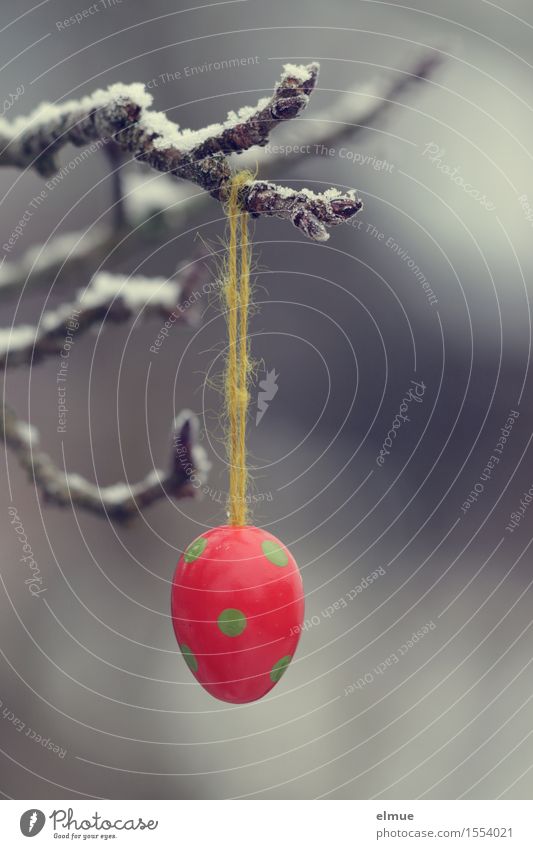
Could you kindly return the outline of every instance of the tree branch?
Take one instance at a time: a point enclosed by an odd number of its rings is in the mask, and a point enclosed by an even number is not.
[[[57,154],[67,143],[82,147],[99,140],[106,142],[112,170],[114,229],[101,228],[86,234],[71,233],[52,239],[40,256],[40,247],[29,250],[20,260],[0,265],[0,296],[11,294],[27,282],[51,282],[64,267],[70,276],[83,275],[112,252],[114,260],[131,251],[127,238],[132,218],[122,179],[121,152],[128,152],[157,171],[195,183],[221,202],[226,200],[228,184],[232,175],[227,156],[266,146],[272,128],[301,114],[317,82],[318,64],[303,66],[287,65],[271,97],[260,100],[256,107],[229,114],[225,122],[196,132],[182,131],[163,114],[149,110],[152,98],[140,84],[112,86],[81,100],[58,105],[45,104],[27,118],[20,118],[11,124],[0,118],[0,165],[34,169],[45,178],[58,171]],[[63,506],[71,503],[96,514],[124,521],[165,495],[177,498],[191,495],[204,480],[209,466],[204,450],[196,444],[198,421],[186,410],[173,422],[173,456],[168,471],[152,470],[140,483],[99,487],[76,474],[62,472],[39,447],[38,432],[4,405],[0,419],[0,437],[14,451],[48,501]],[[122,322],[139,314],[167,314],[192,287],[184,269],[182,282],[120,277],[100,273],[77,299],[45,314],[39,327],[25,326],[0,332],[0,367],[30,362],[61,350],[67,322],[75,311],[79,331],[105,318]],[[254,180],[244,185],[239,194],[240,206],[254,216],[271,215],[290,221],[312,239],[326,240],[329,227],[351,218],[362,206],[354,191],[343,193],[333,188],[318,195],[306,189],[297,191],[265,180]],[[373,102],[363,110],[353,110],[353,95],[346,94],[314,123],[296,122],[289,139],[301,138],[306,132],[308,144],[329,144],[375,123],[405,87],[430,75],[440,60],[436,53],[423,58],[411,72],[371,94]],[[177,202],[187,194],[182,188],[156,228],[145,218],[136,232],[136,246],[165,237],[174,230],[181,213]],[[275,172],[285,165],[287,157],[256,150]]]
[[[67,329],[74,330],[78,334],[105,320],[117,323],[135,319],[140,315],[143,319],[151,316],[172,317],[172,323],[181,322],[190,323],[189,311],[181,309],[181,305],[193,291],[205,272],[204,263],[193,261],[182,269],[177,280],[119,275],[101,272],[96,275],[86,289],[80,290],[76,300],[44,313],[38,326],[20,325],[0,330],[0,369],[23,364],[28,365],[47,356],[59,353],[64,346]]]
[[[68,506],[72,504],[91,513],[118,521],[124,521],[135,517],[140,511],[165,497],[177,499],[193,496],[196,490],[205,480],[210,465],[203,448],[197,444],[199,426],[197,418],[189,411],[182,411],[172,424],[172,454],[167,471],[154,469],[139,482],[131,485],[126,482],[100,487],[88,481],[78,474],[65,472],[57,467],[49,456],[39,449],[39,434],[32,426],[19,420],[9,407],[4,407],[3,415],[0,419],[0,437],[16,455],[20,464],[26,469],[40,491],[44,501],[59,506]]]
[[[0,269],[0,299],[18,291],[23,286],[51,285],[61,270],[63,279],[82,279],[91,275],[102,260],[112,252],[114,262],[119,263],[124,258],[160,244],[181,225],[183,216],[182,201],[192,194],[186,183],[173,181],[172,176],[133,174],[126,171],[123,178],[126,229],[100,228],[85,234],[74,233],[53,237],[43,250],[41,246],[33,247],[17,261],[5,262]],[[442,61],[440,54],[431,51],[417,59],[410,69],[390,79],[380,79],[370,85],[363,102],[351,92],[339,96],[328,109],[322,111],[314,118],[283,123],[278,135],[278,150],[309,145],[333,146],[342,140],[366,132],[391,110],[399,94],[431,76]],[[242,165],[253,169],[256,164],[273,176],[279,176],[304,157],[297,153],[289,157],[283,153],[257,147],[240,154]],[[138,225],[133,246],[130,239],[122,241],[127,234],[127,220],[132,225]],[[197,207],[209,200],[206,194],[195,198]],[[157,211],[161,214],[144,226],[145,221]],[[35,257],[41,253],[38,263],[34,265]]]
[[[246,167],[268,167],[269,173],[274,176],[282,175],[289,165],[293,165],[307,155],[304,151],[322,146],[330,148],[344,140],[360,136],[374,127],[396,106],[398,97],[406,91],[431,78],[443,61],[442,56],[435,50],[418,57],[406,71],[397,71],[392,78],[382,76],[372,81],[359,92],[356,84],[353,91],[347,91],[340,95],[326,108],[313,117],[284,124],[277,135],[275,148],[279,152],[273,152],[267,147],[259,151],[250,151],[243,154],[242,161]],[[297,149],[288,157],[284,151],[290,147]]]
[[[0,121],[0,164],[34,168],[43,176],[51,176],[58,168],[56,153],[68,142],[81,147],[97,140],[112,139],[117,147],[157,170],[195,183],[219,200],[224,201],[232,174],[227,158],[228,154],[266,144],[271,130],[282,121],[296,117],[306,106],[318,76],[318,64],[305,66],[286,65],[271,98],[260,100],[256,107],[230,113],[224,124],[211,125],[197,132],[182,131],[162,113],[150,111],[152,98],[140,83],[128,86],[114,85],[79,102],[71,101],[59,106],[45,104],[26,119],[18,119],[11,125],[5,121]],[[287,193],[285,188],[269,182],[267,198],[263,181],[258,187],[251,181],[239,192],[241,207],[255,215],[272,215],[290,220],[310,238],[324,240],[328,238],[326,227],[343,221],[357,213],[362,205],[353,191],[344,194],[332,188],[327,195]]]

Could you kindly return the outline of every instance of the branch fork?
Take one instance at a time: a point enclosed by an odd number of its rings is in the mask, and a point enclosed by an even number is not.
[[[143,250],[173,234],[181,219],[181,202],[187,195],[182,181],[189,181],[224,204],[233,174],[228,157],[238,153],[252,170],[251,155],[275,172],[283,171],[287,164],[284,156],[272,156],[265,150],[271,131],[290,120],[293,131],[285,136],[292,144],[306,141],[326,145],[370,128],[406,86],[430,76],[440,59],[434,51],[418,60],[411,71],[369,92],[369,105],[356,109],[349,92],[339,98],[336,105],[309,124],[296,120],[307,106],[318,79],[319,64],[285,66],[271,96],[260,100],[256,106],[229,113],[226,120],[198,131],[182,130],[163,113],[152,110],[152,97],[142,84],[112,85],[78,101],[43,105],[28,117],[9,122],[0,117],[0,165],[34,170],[45,179],[59,171],[58,154],[68,143],[81,148],[102,139],[113,173],[114,227],[60,235],[45,248],[33,247],[18,260],[0,265],[0,297],[16,296],[28,283],[51,285],[60,273],[77,281],[109,254],[119,261],[133,250],[125,238],[135,219],[121,174],[123,153],[161,173],[165,185],[146,192],[146,182],[134,194],[144,226],[136,227],[136,244]],[[194,495],[205,481],[210,464],[198,440],[199,422],[190,411],[182,411],[171,426],[172,454],[166,470],[154,469],[136,484],[122,483],[101,487],[58,467],[40,447],[36,428],[23,421],[0,399],[0,438],[9,446],[48,502],[60,506],[72,505],[115,521],[126,521],[161,498],[180,498]],[[86,290],[80,290],[76,299],[44,314],[39,327],[25,326],[0,331],[0,369],[23,364],[28,365],[60,350],[68,320],[76,311],[79,333],[105,318],[117,322],[155,314],[164,315],[191,291],[204,270],[198,262],[183,266],[175,280],[131,278],[100,271]],[[239,206],[255,217],[266,215],[289,221],[310,239],[323,242],[329,238],[328,228],[349,220],[363,207],[355,191],[344,192],[333,188],[321,193],[279,185],[263,178],[247,182],[239,189]],[[160,208],[157,228],[147,208],[156,195]],[[170,193],[175,200],[165,208]],[[182,325],[188,319],[180,314]]]
[[[57,153],[68,142],[80,147],[100,139],[112,140],[119,149],[159,171],[197,184],[219,201],[225,201],[232,173],[228,160],[228,155],[267,145],[271,131],[280,123],[298,117],[307,105],[318,78],[318,63],[306,65],[286,65],[271,97],[261,99],[256,106],[229,113],[225,123],[211,125],[199,131],[181,130],[162,113],[151,110],[152,97],[141,84],[111,86],[77,102],[41,107],[26,119],[19,119],[11,125],[0,120],[0,164],[35,169],[42,177],[49,177],[58,170]],[[255,216],[267,215],[289,220],[309,238],[324,241],[330,237],[326,229],[355,215],[363,207],[354,192],[344,193],[334,188],[323,194],[296,192],[273,183],[251,181],[240,190],[241,207]]]

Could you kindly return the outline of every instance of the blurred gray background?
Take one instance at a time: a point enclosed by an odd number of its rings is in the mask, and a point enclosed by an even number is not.
[[[69,363],[67,432],[57,434],[56,358],[6,373],[6,397],[40,432],[43,445],[58,462],[103,484],[140,479],[152,465],[168,462],[170,419],[180,408],[191,407],[202,419],[202,441],[213,464],[203,500],[161,501],[125,528],[75,510],[46,507],[12,454],[4,454],[12,489],[2,487],[1,793],[13,798],[311,798],[530,798],[532,781],[531,510],[511,533],[506,527],[533,481],[530,371],[531,226],[518,199],[532,190],[532,9],[525,0],[498,5],[480,0],[402,4],[337,0],[322,4],[250,0],[192,7],[181,2],[121,0],[63,30],[56,24],[91,4],[53,0],[36,5],[4,0],[2,7],[3,92],[25,91],[5,117],[27,114],[42,101],[76,98],[113,83],[156,80],[153,104],[182,126],[202,127],[270,92],[284,62],[321,61],[320,81],[299,133],[344,92],[386,85],[431,48],[445,60],[428,81],[405,90],[382,120],[337,144],[333,155],[288,156],[280,182],[322,190],[332,185],[357,188],[365,203],[358,226],[338,227],[324,246],[311,243],[285,221],[259,219],[255,226],[258,309],[252,320],[253,352],[263,370],[277,370],[279,391],[257,428],[252,415],[249,440],[256,492],[265,494],[253,522],[270,529],[290,547],[302,569],[309,623],[289,672],[265,700],[239,707],[216,702],[196,684],[178,653],[169,617],[169,584],[180,551],[204,528],[224,523],[225,466],[220,456],[219,398],[205,380],[219,372],[225,327],[213,299],[203,299],[204,322],[196,331],[175,327],[156,358],[149,349],[162,321],[110,326],[76,339]],[[28,225],[10,261],[55,232],[86,228],[107,211],[111,196],[106,159],[99,153],[71,172]],[[219,249],[224,224],[219,204],[189,200],[174,238],[152,254],[135,251],[102,267],[150,275],[171,275],[180,260]],[[1,304],[2,325],[38,320],[42,310],[61,303],[89,281],[58,278],[53,287],[35,288]],[[1,174],[3,242],[41,187],[39,176],[5,169]],[[46,594],[33,599],[25,586],[20,547],[7,513],[15,505],[46,582]],[[413,404],[382,468],[375,461],[412,379],[425,384],[422,403]],[[480,478],[512,409],[520,414],[484,492],[466,513],[460,508]],[[236,57],[258,57],[241,67],[188,75],[184,69]],[[388,162],[387,169],[349,160],[340,148]],[[449,175],[454,170],[495,208],[488,209]],[[24,733],[30,728],[65,751],[55,754]],[[421,270],[438,300],[430,303],[412,264]],[[439,163],[423,153],[429,143],[440,148]],[[364,578],[380,568],[379,577],[355,595]],[[216,263],[210,259],[206,279],[216,276]]]

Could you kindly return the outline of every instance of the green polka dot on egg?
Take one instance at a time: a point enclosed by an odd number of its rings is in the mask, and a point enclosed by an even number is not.
[[[205,549],[207,544],[207,539],[203,537],[199,537],[194,541],[190,544],[184,553],[184,558],[185,562],[189,564],[193,562],[198,559]]]
[[[262,551],[266,558],[273,564],[279,567],[282,567],[287,565],[289,561],[288,555],[284,548],[277,541],[267,539],[262,542]]]
[[[198,668],[198,663],[193,653],[189,647],[185,644],[181,644],[180,649],[185,661],[192,672],[197,672]]]
[[[276,683],[278,682],[286,670],[292,658],[288,655],[282,658],[274,664],[270,673],[270,677],[273,682]]]
[[[230,637],[235,637],[240,635],[245,630],[247,623],[246,616],[240,610],[228,608],[222,611],[218,617],[217,623],[220,630],[226,635]]]

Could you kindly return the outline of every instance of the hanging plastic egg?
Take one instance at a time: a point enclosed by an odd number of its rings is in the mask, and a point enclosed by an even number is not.
[[[285,672],[295,653],[304,617],[304,596],[301,576],[295,561],[286,547],[272,534],[252,526],[221,526],[208,531],[193,541],[181,556],[173,579],[171,605],[173,625],[182,655],[198,682],[214,697],[231,703],[245,703],[259,699],[271,690]]]

